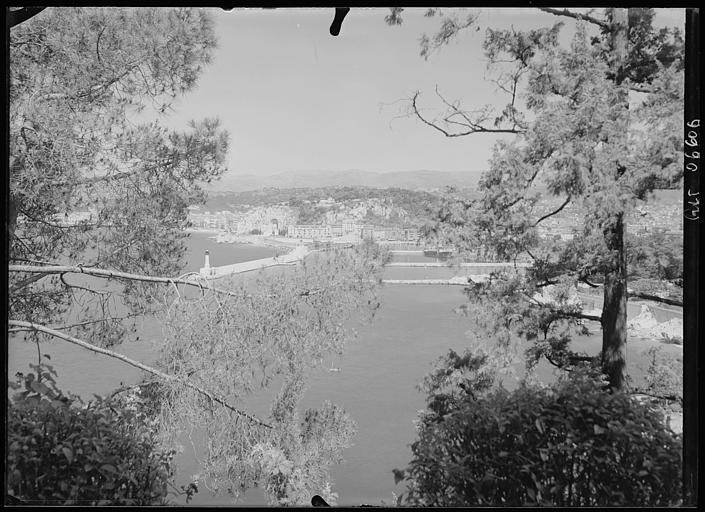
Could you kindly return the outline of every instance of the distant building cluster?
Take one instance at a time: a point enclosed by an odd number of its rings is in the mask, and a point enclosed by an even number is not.
[[[682,206],[678,204],[647,204],[637,208],[626,218],[627,232],[637,236],[642,236],[659,230],[674,234],[683,232],[683,223]],[[566,208],[565,212],[545,220],[537,227],[539,236],[546,238],[559,238],[563,240],[573,239],[575,230],[582,226],[584,213],[577,208]]]
[[[256,233],[275,236],[285,234],[288,226],[292,224],[297,216],[296,211],[291,208],[283,206],[256,207],[245,212],[233,212],[228,210],[213,212],[208,211],[202,212],[193,206],[189,210],[189,219],[192,227],[202,229],[221,230],[237,234],[243,234]]]
[[[627,220],[627,226],[628,232],[638,236],[647,234],[659,230],[674,234],[683,232],[683,210],[681,204],[657,205],[648,204],[635,210]]]
[[[417,242],[420,237],[418,228],[408,227],[410,219],[406,211],[378,198],[357,199],[344,204],[328,198],[316,202],[302,201],[308,209],[312,207],[324,210],[318,218],[305,217],[310,222],[300,221],[301,209],[285,202],[269,206],[256,206],[240,205],[241,211],[202,211],[196,206],[189,208],[189,220],[193,228],[224,231],[235,234],[259,234],[309,240],[329,240],[342,237],[383,241]],[[628,232],[637,236],[660,230],[669,233],[683,232],[683,218],[680,204],[648,203],[630,213],[626,220]],[[558,214],[546,219],[537,226],[539,237],[571,240],[584,221],[584,212],[575,205],[571,204]],[[78,221],[89,214],[77,211],[71,221]]]
[[[292,225],[288,227],[287,236],[291,238],[304,239],[322,240],[346,236],[361,239],[370,239],[378,241],[386,240],[389,241],[403,241],[416,242],[419,238],[419,232],[417,228],[407,227],[409,228],[381,226],[366,224],[362,224],[352,221],[346,221],[336,224],[302,224]]]
[[[237,234],[260,234],[272,236],[285,236],[296,239],[319,240],[328,240],[341,237],[349,237],[353,239],[368,239],[387,241],[418,242],[419,236],[418,228],[413,227],[402,227],[398,225],[384,225],[365,223],[362,217],[369,214],[377,215],[380,220],[387,219],[390,224],[395,224],[407,214],[403,209],[391,207],[376,199],[357,201],[350,209],[330,198],[314,203],[303,201],[316,207],[330,208],[318,224],[298,222],[300,212],[298,208],[289,206],[285,203],[269,206],[249,207],[243,204],[243,211],[235,212],[228,210],[211,212],[201,211],[199,207],[190,207],[188,216],[191,226],[196,229],[219,230]],[[394,214],[397,219],[390,219]]]

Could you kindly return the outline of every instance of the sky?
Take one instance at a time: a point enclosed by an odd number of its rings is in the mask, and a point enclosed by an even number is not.
[[[345,19],[338,37],[329,34],[334,8],[301,9],[237,9],[230,11],[212,9],[219,46],[199,80],[198,87],[174,104],[175,111],[162,120],[171,128],[183,130],[188,120],[217,116],[230,134],[229,174],[272,175],[280,172],[314,170],[342,171],[355,169],[377,172],[424,170],[469,171],[485,170],[497,135],[483,134],[449,139],[412,117],[403,116],[407,104],[402,101],[420,90],[420,106],[432,116],[436,85],[448,100],[459,100],[467,107],[504,104],[504,94],[489,80],[481,44],[485,27],[525,29],[549,26],[560,18],[534,9],[482,9],[478,22],[480,30],[469,29],[427,60],[420,56],[419,38],[423,32],[433,34],[439,25],[439,17],[425,18],[422,9],[405,9],[403,25],[390,27],[383,21],[388,9],[352,8]],[[684,9],[659,9],[655,25],[684,26]],[[568,39],[575,21],[561,17],[566,23],[564,38]]]

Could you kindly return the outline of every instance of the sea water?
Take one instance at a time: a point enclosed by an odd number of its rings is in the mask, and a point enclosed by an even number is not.
[[[450,349],[461,352],[470,344],[471,320],[454,311],[465,301],[461,287],[437,285],[386,285],[381,290],[381,307],[372,322],[357,329],[359,335],[347,345],[342,356],[330,355],[321,367],[311,371],[308,387],[301,404],[302,408],[319,407],[326,399],[342,407],[356,422],[358,430],[351,446],[343,452],[344,461],[331,469],[333,488],[339,495],[338,505],[390,504],[394,493],[404,492],[402,484],[395,486],[392,469],[405,467],[411,458],[410,443],[414,441],[417,412],[424,407],[424,397],[416,385],[433,367],[433,363]],[[141,379],[141,371],[116,360],[55,339],[42,345],[42,351],[51,355],[51,362],[59,374],[58,382],[61,388],[89,398],[94,394],[107,394],[122,383],[129,384]],[[203,266],[205,249],[210,252],[210,264],[215,266],[274,256],[275,248],[236,244],[216,244],[212,234],[191,233],[184,271],[196,271]],[[152,321],[140,326],[140,341],[122,344],[114,350],[145,363],[153,362],[157,355],[153,341],[161,335],[159,325]],[[445,279],[459,274],[484,273],[483,270],[468,268],[395,268],[385,270],[385,279]],[[8,349],[8,374],[11,379],[16,371],[27,371],[28,363],[37,361],[37,347],[13,336]],[[178,482],[187,483],[199,471],[198,454],[187,446],[178,459]],[[269,400],[277,390],[271,388],[244,401],[249,411],[264,417],[268,414]],[[190,504],[195,505],[232,505],[228,495],[216,496],[202,487]],[[592,335],[575,340],[580,349],[592,354],[599,351],[601,344],[600,332],[593,328]],[[238,505],[266,505],[261,489],[253,489],[239,500]],[[627,367],[634,369],[645,364],[641,352],[630,349]],[[679,314],[656,309],[656,317],[661,322]],[[629,303],[629,315],[639,314],[639,304]],[[435,259],[416,256],[405,261],[435,261]],[[551,369],[543,365],[539,370],[548,379]],[[677,351],[680,347],[664,345],[667,350]],[[340,371],[328,371],[333,367]]]

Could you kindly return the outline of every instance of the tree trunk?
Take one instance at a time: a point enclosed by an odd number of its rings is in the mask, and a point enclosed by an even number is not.
[[[603,231],[607,249],[609,253],[609,268],[605,273],[604,294],[602,320],[603,339],[602,350],[602,370],[608,376],[610,389],[622,389],[625,381],[627,338],[626,326],[627,316],[627,274],[624,244],[624,211],[612,215],[603,226]],[[614,8],[611,11],[612,24],[611,31],[612,68],[615,81],[619,86],[625,77],[624,70],[628,49],[628,9]],[[628,93],[624,89],[616,98],[615,107],[628,109]],[[618,163],[614,178],[618,180],[622,172]]]
[[[624,383],[626,360],[627,336],[626,328],[627,312],[627,284],[626,261],[624,247],[624,229],[623,214],[619,213],[611,224],[605,227],[604,235],[607,246],[613,257],[613,267],[605,273],[603,311],[601,320],[603,333],[602,356],[602,370],[607,375],[611,389],[621,389]]]

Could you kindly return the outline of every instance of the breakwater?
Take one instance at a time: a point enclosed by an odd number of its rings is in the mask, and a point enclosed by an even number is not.
[[[298,246],[289,253],[282,255],[235,263],[219,266],[211,266],[210,264],[208,251],[206,251],[205,265],[199,271],[199,276],[208,279],[215,279],[225,277],[230,275],[258,270],[274,266],[285,265],[292,265],[301,261],[304,257],[313,251],[304,246]]]

